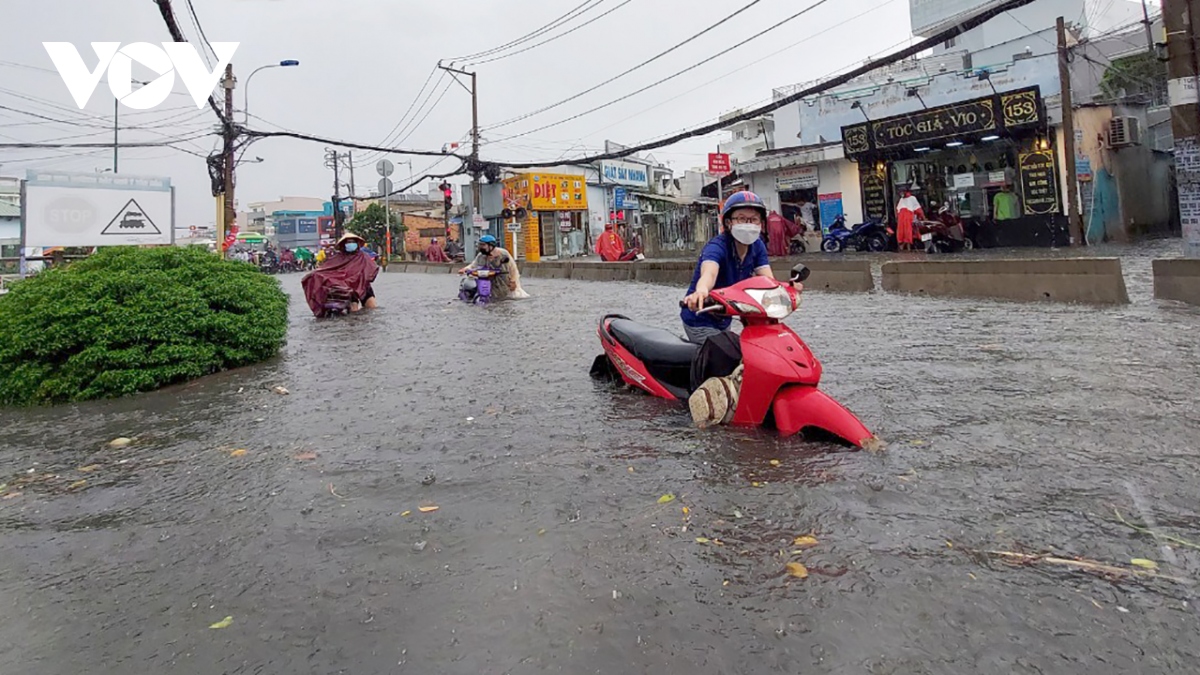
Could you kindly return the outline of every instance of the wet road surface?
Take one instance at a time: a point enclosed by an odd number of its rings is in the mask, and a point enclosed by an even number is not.
[[[1127,268],[1133,305],[1110,309],[813,293],[789,323],[806,338],[826,367],[824,386],[890,443],[881,453],[853,452],[756,431],[694,431],[683,409],[590,380],[597,315],[609,309],[676,330],[677,288],[528,279],[532,300],[482,310],[451,303],[456,277],[386,274],[376,284],[382,309],[343,320],[315,321],[299,296],[299,274],[282,278],[293,299],[290,345],[277,361],[133,399],[0,414],[0,674],[148,673],[863,673],[1195,673],[1200,666],[1200,622],[1192,580],[1200,576],[1200,552],[1179,544],[1167,548],[1117,522],[1114,513],[1191,541],[1200,540],[1196,471],[1200,433],[1200,310],[1149,300],[1148,261],[1144,277]],[[990,550],[1075,556],[1128,568],[1131,558],[1153,559],[1171,580],[1110,578],[1050,564],[1015,566],[977,552]],[[812,533],[819,543],[794,555],[793,538]],[[787,576],[791,560],[807,565],[808,579]],[[135,438],[127,448],[106,446],[121,436]]]

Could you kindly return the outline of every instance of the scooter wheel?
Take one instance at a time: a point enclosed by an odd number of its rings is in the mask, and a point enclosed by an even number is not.
[[[841,240],[833,239],[824,239],[821,246],[823,252],[836,253],[841,252],[845,246]]]

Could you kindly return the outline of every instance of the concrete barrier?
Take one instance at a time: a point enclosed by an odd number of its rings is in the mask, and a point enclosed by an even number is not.
[[[532,263],[522,265],[518,265],[520,274],[524,277],[529,278],[542,278],[565,279],[571,278],[573,264],[569,261],[550,261],[546,262]]]
[[[939,261],[889,262],[882,265],[884,291],[944,297],[979,298],[1029,302],[1038,301],[1099,304],[1127,304],[1129,300],[1119,258],[1064,258],[1060,259],[1007,259],[964,261]]]
[[[805,290],[822,290],[834,292],[870,292],[875,289],[870,260],[839,260],[792,258],[785,260],[777,260],[772,262],[773,271],[777,279],[787,279],[793,266],[798,263],[802,263],[812,271],[809,279],[803,283]]]
[[[673,260],[671,261],[644,261],[633,263],[634,280],[645,283],[686,287],[691,281],[697,263],[693,260]]]
[[[630,281],[634,279],[634,266],[641,263],[577,263],[570,266],[570,278],[575,280],[594,281]]]
[[[1154,284],[1154,298],[1159,299],[1174,300],[1183,302],[1193,305],[1200,305],[1200,259],[1163,259],[1152,261]]]

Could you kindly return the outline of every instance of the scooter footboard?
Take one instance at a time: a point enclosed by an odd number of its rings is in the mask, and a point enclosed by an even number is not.
[[[773,407],[776,427],[783,436],[795,435],[806,428],[817,428],[840,438],[853,446],[861,448],[873,435],[858,418],[838,402],[817,388],[809,386],[791,386],[781,390],[774,400]]]

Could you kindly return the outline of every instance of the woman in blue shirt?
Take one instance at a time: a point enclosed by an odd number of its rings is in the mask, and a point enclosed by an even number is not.
[[[743,191],[731,195],[726,201],[721,213],[723,231],[706,244],[701,254],[681,312],[681,317],[688,340],[698,344],[730,328],[732,319],[715,317],[710,313],[696,315],[713,289],[731,286],[755,275],[774,278],[769,262],[765,243],[760,237],[769,213],[763,200],[753,192]]]

